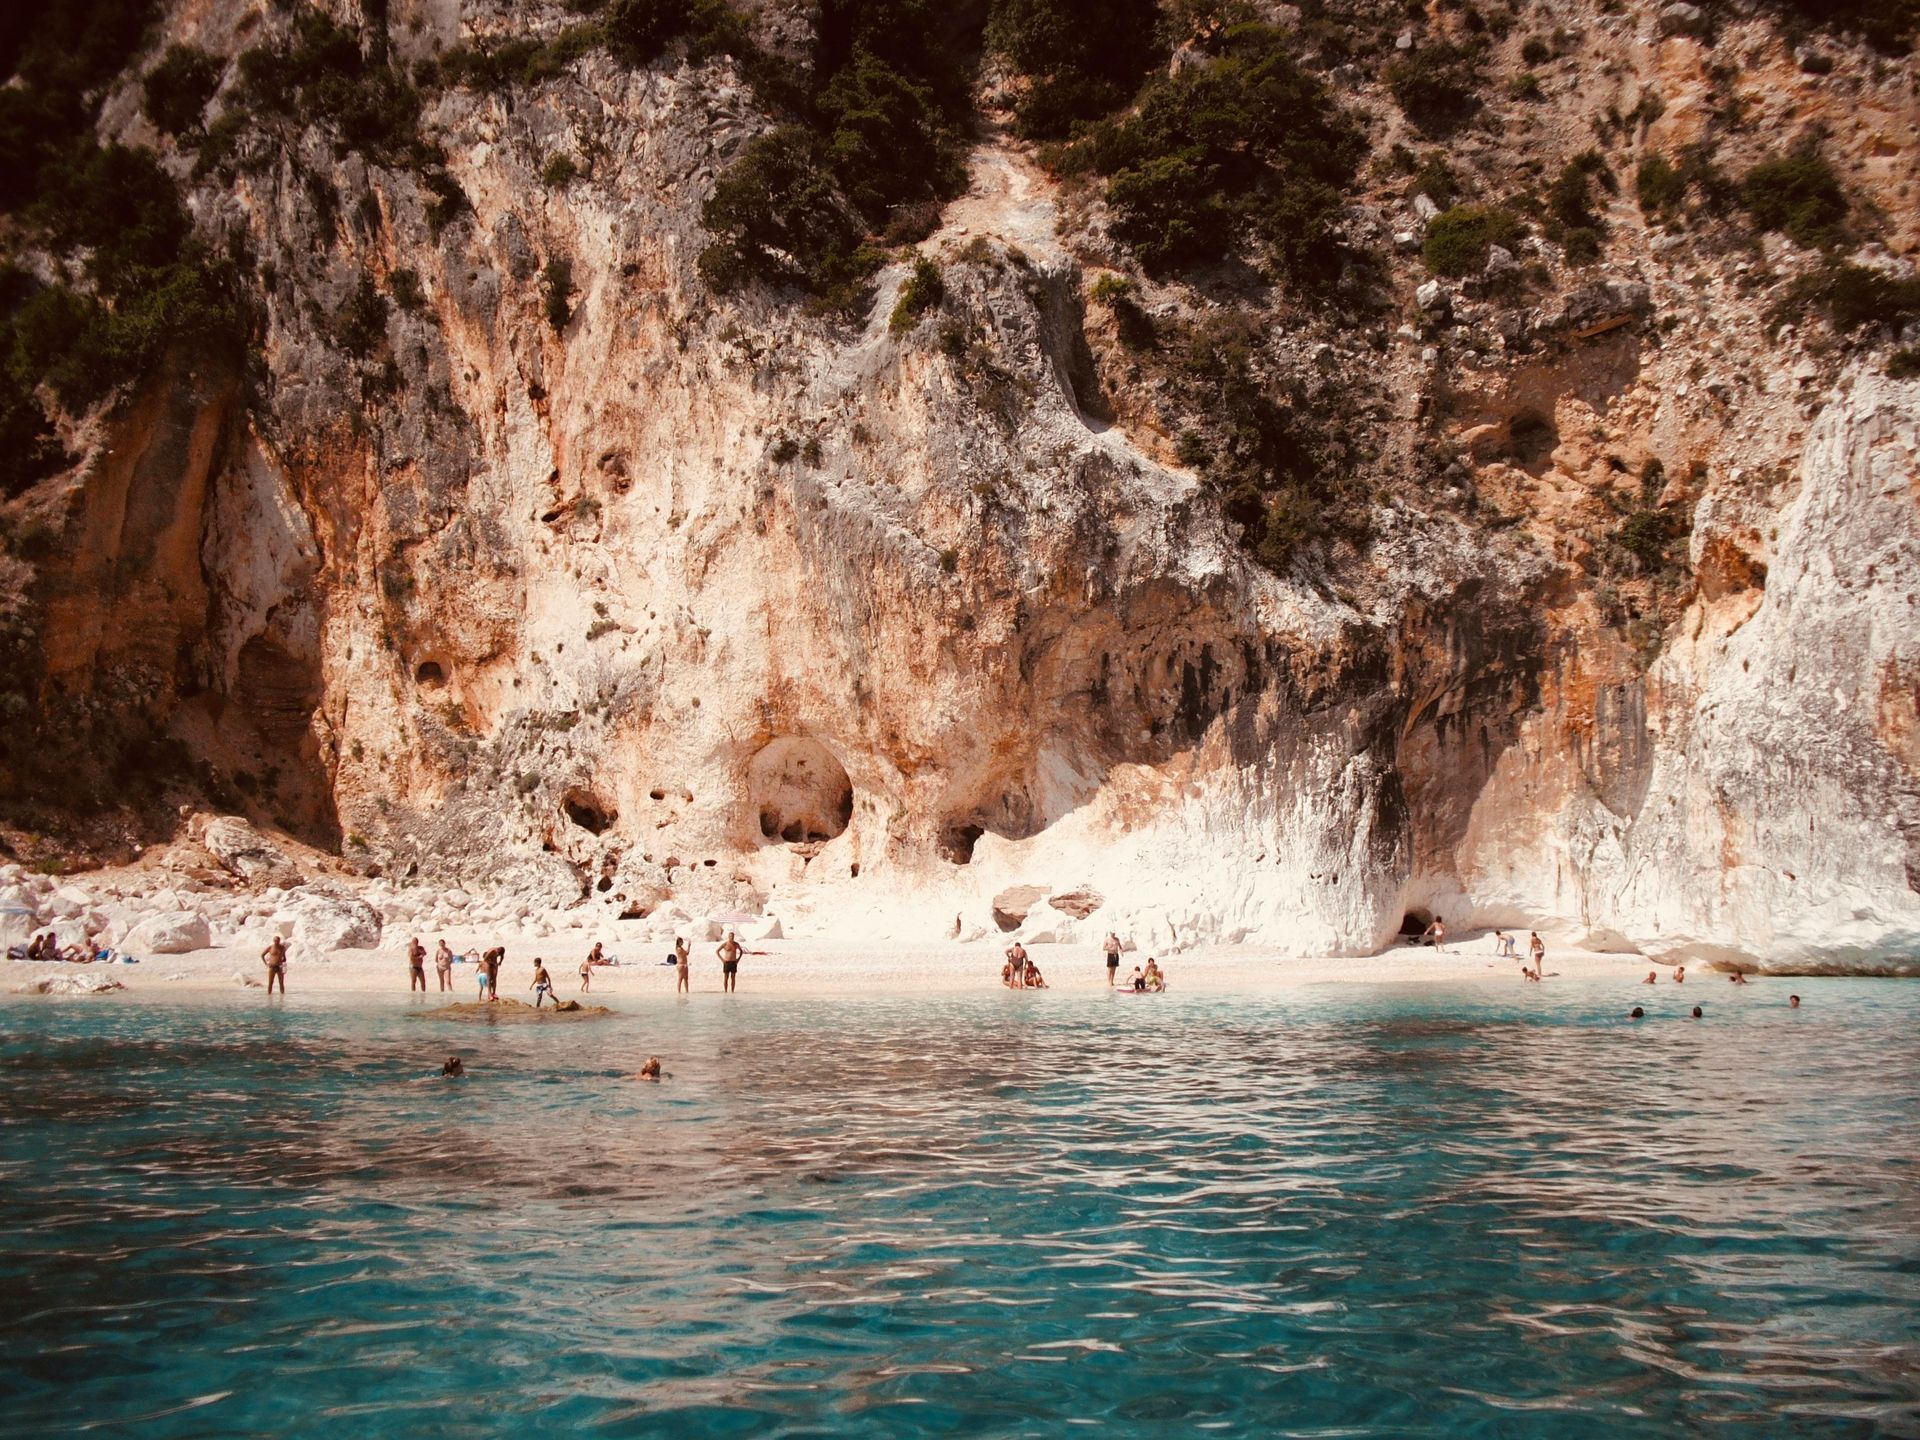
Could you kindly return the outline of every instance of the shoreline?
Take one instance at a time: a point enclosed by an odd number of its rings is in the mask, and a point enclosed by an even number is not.
[[[999,945],[904,946],[784,940],[752,943],[741,965],[738,994],[799,998],[1001,992]],[[1402,945],[1370,957],[1297,957],[1255,947],[1204,947],[1160,959],[1173,994],[1264,994],[1322,985],[1498,982],[1522,986],[1519,959],[1497,957],[1490,934],[1452,942],[1444,952]],[[243,994],[264,983],[265,970],[253,948],[223,947],[142,958],[138,965],[8,961],[0,965],[0,993],[21,993],[22,986],[57,975],[118,981],[127,996]],[[545,957],[560,999],[661,998],[675,994],[675,968],[642,958],[663,946],[628,952],[620,965],[594,969],[591,990],[579,989],[578,966],[593,938],[578,932],[544,942],[511,945],[501,976],[500,997],[526,999],[534,956]],[[392,999],[410,995],[403,937],[391,947],[303,954],[296,948],[286,970],[291,993]],[[1673,970],[1637,955],[1570,950],[1547,954],[1547,981],[1610,980],[1638,985],[1650,969],[1669,985]],[[1100,947],[1090,944],[1032,946],[1030,951],[1048,981],[1048,993],[1095,993],[1108,989]],[[693,996],[722,994],[720,965],[710,943],[696,945],[690,978]],[[427,1001],[472,1001],[477,988],[473,963],[455,965],[451,990],[441,991],[429,958]],[[422,934],[429,947],[441,932],[458,949],[477,954],[483,935],[450,931]],[[1727,984],[1721,971],[1697,968],[1706,989]],[[1147,957],[1142,950],[1124,955],[1121,978]]]

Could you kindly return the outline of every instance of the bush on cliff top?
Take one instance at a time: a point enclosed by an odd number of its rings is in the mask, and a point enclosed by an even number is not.
[[[1058,139],[1068,136],[1076,123],[1100,117],[1127,103],[1151,67],[1166,53],[1156,37],[1158,11],[1154,0],[994,0],[986,28],[986,43],[1028,77],[1029,86],[1015,103],[1016,129],[1027,138]]]
[[[799,105],[799,119],[749,143],[718,181],[701,217],[713,240],[699,259],[702,275],[718,290],[756,281],[798,287],[831,309],[847,309],[865,292],[867,279],[883,257],[873,238],[884,232],[915,239],[937,219],[938,204],[963,184],[961,118],[966,108],[966,53],[939,44],[945,15],[928,0],[845,0],[822,9],[816,90]]]
[[[1782,231],[1797,244],[1813,248],[1825,248],[1841,243],[1845,237],[1843,223],[1850,208],[1835,173],[1815,149],[1808,148],[1761,163],[1748,172],[1740,184],[1741,199],[1755,226],[1762,231]]]
[[[143,81],[142,112],[162,134],[175,135],[198,128],[206,107],[219,87],[223,66],[215,57],[188,46],[173,43]]]
[[[1304,285],[1327,281],[1339,268],[1331,224],[1365,150],[1364,137],[1322,84],[1298,66],[1285,33],[1265,25],[1243,23],[1210,44],[1212,60],[1150,82],[1133,114],[1094,128],[1076,146],[1073,158],[1108,176],[1107,199],[1113,210],[1112,232],[1151,270],[1163,272],[1212,262],[1246,245],[1274,272]]]
[[[1423,243],[1422,260],[1433,274],[1455,278],[1475,273],[1484,267],[1492,246],[1511,247],[1524,233],[1518,219],[1499,207],[1469,205],[1455,207],[1437,216],[1429,223]]]

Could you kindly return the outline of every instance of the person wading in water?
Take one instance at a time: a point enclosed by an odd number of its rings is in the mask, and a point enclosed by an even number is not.
[[[277,981],[282,997],[286,994],[284,972],[288,958],[285,941],[277,935],[262,952],[261,957],[268,973],[267,992],[270,997]]]
[[[717,952],[723,967],[723,992],[734,993],[736,986],[738,965],[740,958],[745,952],[738,942],[734,931],[728,931],[725,941],[719,946]]]

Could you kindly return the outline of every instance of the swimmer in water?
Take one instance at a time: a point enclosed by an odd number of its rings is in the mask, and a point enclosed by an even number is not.
[[[1737,985],[1744,985],[1748,983],[1745,976],[1744,972],[1736,970],[1730,975],[1730,983]]]
[[[441,1074],[442,1078],[465,1078],[466,1072],[462,1059],[458,1055],[448,1057],[443,1064]]]
[[[650,1056],[633,1078],[643,1081],[658,1083],[662,1077],[661,1062],[657,1056]]]
[[[1644,1017],[1644,1009],[1636,1005],[1630,1013],[1630,1018],[1638,1020]]]
[[[1694,1006],[1691,1013],[1693,1019],[1703,1018],[1703,1012],[1701,1006]]]
[[[1685,965],[1680,965],[1675,967],[1675,972],[1673,978],[1673,983],[1679,984],[1684,983],[1685,975]]]
[[[1657,984],[1657,972],[1650,970],[1646,978],[1642,983],[1648,985],[1652,985]]]
[[[1796,994],[1789,996],[1789,1008],[1796,1009],[1800,1008],[1801,1002],[1801,998]]]

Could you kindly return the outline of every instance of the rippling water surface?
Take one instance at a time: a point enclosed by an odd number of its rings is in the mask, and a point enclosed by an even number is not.
[[[21,1003],[0,1008],[0,1434],[271,1435],[813,1435],[1226,1433],[1323,1436],[1920,1435],[1920,985],[1806,980],[1807,1007],[1788,1011],[1785,986],[1330,990],[1279,998],[994,995],[820,1002],[709,996],[643,1005],[600,1025],[476,1028],[408,1018],[402,1005]],[[465,1083],[410,1083],[457,1049],[477,1072]],[[672,1075],[658,1088],[620,1079],[653,1051]]]

